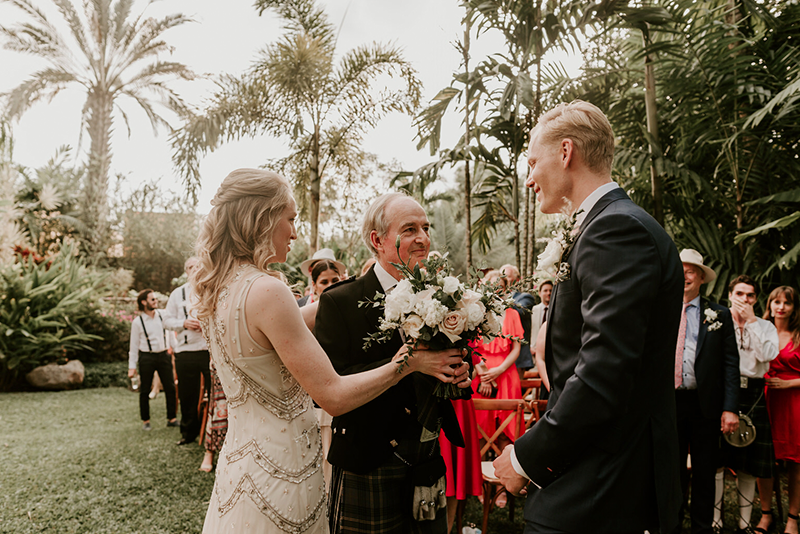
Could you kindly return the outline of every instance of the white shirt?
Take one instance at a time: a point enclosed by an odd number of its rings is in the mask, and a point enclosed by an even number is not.
[[[396,279],[384,269],[380,263],[376,262],[374,266],[374,271],[377,278],[382,287],[385,294],[396,285],[398,284],[398,280]]]
[[[617,183],[613,181],[602,185],[596,189],[582,202],[577,211],[583,211],[576,217],[576,227],[580,226],[585,218],[599,200],[609,192],[620,187]],[[510,456],[511,463],[517,473],[526,478],[531,479],[524,471],[516,456],[515,452],[512,444],[512,450]],[[532,342],[536,342],[532,336]],[[533,482],[539,488],[539,485]]]
[[[176,353],[191,351],[202,351],[209,350],[202,332],[184,328],[184,323],[187,318],[197,318],[194,314],[192,305],[194,294],[190,284],[187,283],[174,290],[170,296],[163,317],[165,328],[177,332],[177,345],[175,348]]]
[[[159,310],[155,310],[153,319],[143,312],[133,320],[131,327],[131,331],[129,353],[129,369],[136,369],[138,363],[139,351],[148,352],[163,352],[169,347],[162,317]],[[145,324],[143,329],[142,321]]]
[[[755,322],[746,323],[741,330],[737,321],[733,320],[740,361],[740,374],[745,377],[752,378],[763,378],[769,368],[769,363],[776,358],[779,352],[779,340],[776,327],[770,322],[757,317]]]

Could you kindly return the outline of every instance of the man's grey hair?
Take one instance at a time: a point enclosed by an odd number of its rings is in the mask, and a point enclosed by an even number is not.
[[[374,256],[377,256],[377,251],[373,246],[370,238],[372,231],[376,232],[378,236],[382,237],[386,235],[391,221],[386,218],[385,213],[387,206],[395,200],[402,198],[411,198],[407,194],[400,192],[394,192],[381,195],[374,200],[367,209],[362,227],[362,238],[365,243]]]

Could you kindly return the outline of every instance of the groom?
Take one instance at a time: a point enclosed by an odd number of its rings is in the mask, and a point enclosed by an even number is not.
[[[451,442],[463,448],[463,439],[450,400],[442,401],[432,395],[435,379],[415,372],[368,404],[332,420],[332,440],[328,460],[332,465],[330,520],[332,533],[428,533],[445,534],[447,530],[446,508],[439,508],[433,520],[416,521],[412,516],[415,486],[432,486],[444,473],[444,464],[438,448],[438,428],[443,429]],[[427,258],[430,246],[429,224],[425,211],[417,202],[404,194],[391,193],[378,197],[368,208],[361,235],[378,261],[363,277],[350,279],[331,287],[321,295],[314,330],[315,335],[338,373],[345,375],[359,372],[383,365],[405,347],[399,333],[388,343],[374,344],[364,351],[364,338],[377,331],[384,308],[360,307],[360,302],[374,299],[377,292],[388,294],[402,276],[391,263],[409,262],[412,266]],[[468,387],[467,363],[453,371],[453,381],[463,388]]]
[[[545,361],[552,390],[547,413],[495,461],[496,474],[512,493],[530,492],[525,505],[526,533],[669,533],[674,527],[680,502],[674,384],[675,349],[681,310],[683,275],[677,247],[659,224],[633,202],[610,177],[614,146],[611,124],[596,106],[579,100],[559,105],[541,118],[531,137],[528,158],[530,173],[525,185],[534,189],[545,214],[578,208],[574,246],[560,256],[560,276],[553,291],[547,323]]]

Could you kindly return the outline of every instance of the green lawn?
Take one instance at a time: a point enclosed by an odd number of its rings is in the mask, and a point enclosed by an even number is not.
[[[198,470],[203,451],[198,445],[179,447],[174,444],[180,437],[178,428],[166,428],[165,405],[163,394],[151,403],[153,431],[143,432],[139,421],[137,396],[123,388],[114,387],[61,392],[33,392],[0,394],[0,533],[16,534],[45,532],[58,534],[81,533],[200,533],[214,477]],[[523,531],[522,514],[525,499],[516,499],[515,522],[509,521],[507,509],[495,510],[490,517],[490,533],[519,534]],[[726,532],[735,532],[734,512],[735,490],[731,480],[726,480]],[[482,507],[474,497],[468,502],[463,523],[481,525]],[[782,482],[784,507],[786,503],[786,478]]]

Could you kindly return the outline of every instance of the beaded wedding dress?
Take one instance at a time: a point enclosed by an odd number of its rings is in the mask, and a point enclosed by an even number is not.
[[[319,534],[328,532],[326,496],[321,465],[322,457],[319,430],[311,399],[283,364],[276,352],[262,347],[254,341],[246,326],[244,302],[256,278],[267,275],[250,264],[238,269],[232,281],[220,294],[213,322],[204,321],[203,328],[228,404],[228,432],[218,460],[216,479],[203,530],[203,534],[275,532]]]

